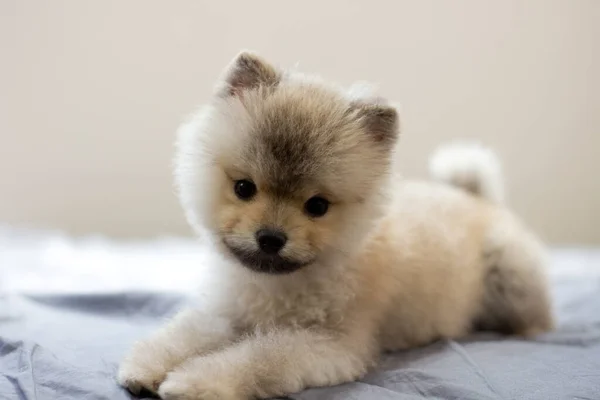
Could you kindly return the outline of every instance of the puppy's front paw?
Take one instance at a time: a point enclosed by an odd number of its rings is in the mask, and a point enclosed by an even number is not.
[[[235,383],[229,381],[223,377],[212,379],[208,379],[184,370],[181,370],[169,373],[165,381],[159,386],[158,393],[161,399],[166,400],[248,400],[237,393],[235,389]]]
[[[152,351],[151,346],[147,346],[144,342],[140,342],[135,346],[130,354],[121,364],[118,373],[117,379],[119,384],[127,389],[132,393],[138,395],[144,389],[156,394],[160,385],[164,380],[168,372],[168,367],[156,351]]]
[[[166,373],[163,369],[152,364],[141,365],[127,360],[120,366],[118,374],[118,383],[127,389],[132,393],[136,395],[140,394],[144,389],[156,394],[160,385],[165,380]]]

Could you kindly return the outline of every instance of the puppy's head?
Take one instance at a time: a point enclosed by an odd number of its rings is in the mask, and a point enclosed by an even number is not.
[[[176,177],[183,206],[193,227],[210,233],[229,255],[249,269],[272,274],[288,273],[335,256],[352,253],[368,231],[381,206],[381,195],[386,185],[394,145],[399,131],[396,110],[376,100],[356,99],[338,89],[315,80],[279,70],[252,53],[240,53],[230,65],[218,85],[212,102],[198,113],[180,130],[176,162]]]

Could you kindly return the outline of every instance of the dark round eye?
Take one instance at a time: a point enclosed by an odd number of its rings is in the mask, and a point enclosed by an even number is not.
[[[236,196],[242,200],[250,200],[256,193],[257,189],[255,185],[252,181],[246,180],[239,180],[235,182],[234,189]]]
[[[329,206],[329,201],[323,198],[318,196],[314,196],[306,201],[304,206],[305,212],[309,215],[313,217],[320,217],[326,214],[328,210]]]

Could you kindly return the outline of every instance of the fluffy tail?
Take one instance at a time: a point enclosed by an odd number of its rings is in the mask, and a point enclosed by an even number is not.
[[[499,160],[491,150],[475,143],[455,143],[438,148],[430,158],[429,167],[430,174],[433,179],[458,187],[474,195],[499,203],[504,200],[504,187],[503,176]]]

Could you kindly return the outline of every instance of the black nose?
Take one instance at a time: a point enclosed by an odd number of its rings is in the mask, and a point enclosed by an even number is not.
[[[283,248],[287,241],[287,236],[283,232],[275,230],[267,229],[261,229],[256,232],[256,239],[259,245],[260,249],[266,253],[270,254],[274,254],[278,252]]]

